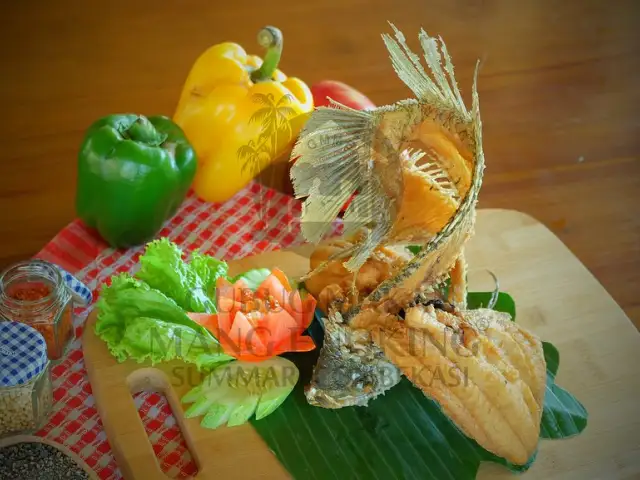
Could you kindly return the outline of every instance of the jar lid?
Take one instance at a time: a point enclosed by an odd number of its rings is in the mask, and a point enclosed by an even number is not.
[[[22,323],[9,321],[0,321],[0,387],[10,387],[26,383],[38,375],[45,369],[48,362],[46,343],[43,336],[31,326]]]
[[[91,290],[77,278],[61,267],[56,265],[61,274],[66,285],[75,301],[83,305],[90,305],[93,299]]]

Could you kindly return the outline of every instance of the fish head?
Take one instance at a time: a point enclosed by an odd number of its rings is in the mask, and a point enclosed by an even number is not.
[[[306,386],[305,393],[308,403],[324,408],[340,408],[350,406],[366,406],[370,400],[396,385],[401,380],[401,374],[397,367],[387,360],[381,350],[372,341],[370,335],[366,330],[352,329],[343,323],[340,313],[335,312],[324,321],[325,329],[324,343],[310,385]]]
[[[361,362],[350,358],[343,362],[327,358],[328,362],[321,362],[317,365],[314,380],[305,390],[306,398],[311,405],[327,408],[340,408],[350,406],[366,406],[370,400],[385,392],[400,381],[401,375],[397,367],[383,358],[378,359],[371,363]]]

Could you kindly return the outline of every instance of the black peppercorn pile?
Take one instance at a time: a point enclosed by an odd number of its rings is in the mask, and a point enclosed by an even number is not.
[[[24,442],[0,448],[0,480],[59,480],[63,479],[78,480],[89,480],[88,474],[69,457],[59,450],[50,445],[33,442]]]

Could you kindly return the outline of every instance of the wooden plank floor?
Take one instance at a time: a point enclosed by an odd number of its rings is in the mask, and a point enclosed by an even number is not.
[[[359,88],[379,105],[408,97],[410,92],[394,74],[379,34],[390,31],[389,20],[403,31],[414,48],[420,28],[443,37],[453,58],[459,85],[468,98],[476,58],[482,61],[479,83],[487,165],[485,184],[480,196],[480,207],[514,208],[532,215],[550,227],[596,276],[638,326],[640,321],[640,217],[634,207],[640,205],[640,91],[637,80],[640,74],[640,5],[637,1],[545,0],[327,0],[320,2],[293,2],[289,0],[216,2],[202,0],[85,2],[77,0],[35,1],[8,3],[1,20],[0,46],[3,149],[0,158],[0,267],[35,253],[73,217],[77,153],[85,128],[102,115],[124,112],[172,115],[186,74],[197,55],[213,43],[235,40],[256,54],[255,35],[264,24],[277,25],[285,35],[282,71],[312,83],[326,78],[342,80]]]

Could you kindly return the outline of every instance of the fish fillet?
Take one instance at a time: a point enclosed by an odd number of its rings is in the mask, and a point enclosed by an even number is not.
[[[446,415],[468,436],[474,439],[485,449],[516,464],[524,464],[534,453],[538,443],[545,391],[546,369],[541,341],[522,327],[510,321],[510,315],[486,309],[463,311],[456,315],[432,307],[417,306],[407,311],[404,322],[390,321],[376,321],[377,317],[360,317],[351,328],[368,329],[373,341],[379,346],[386,356],[413,384],[438,403]]]

